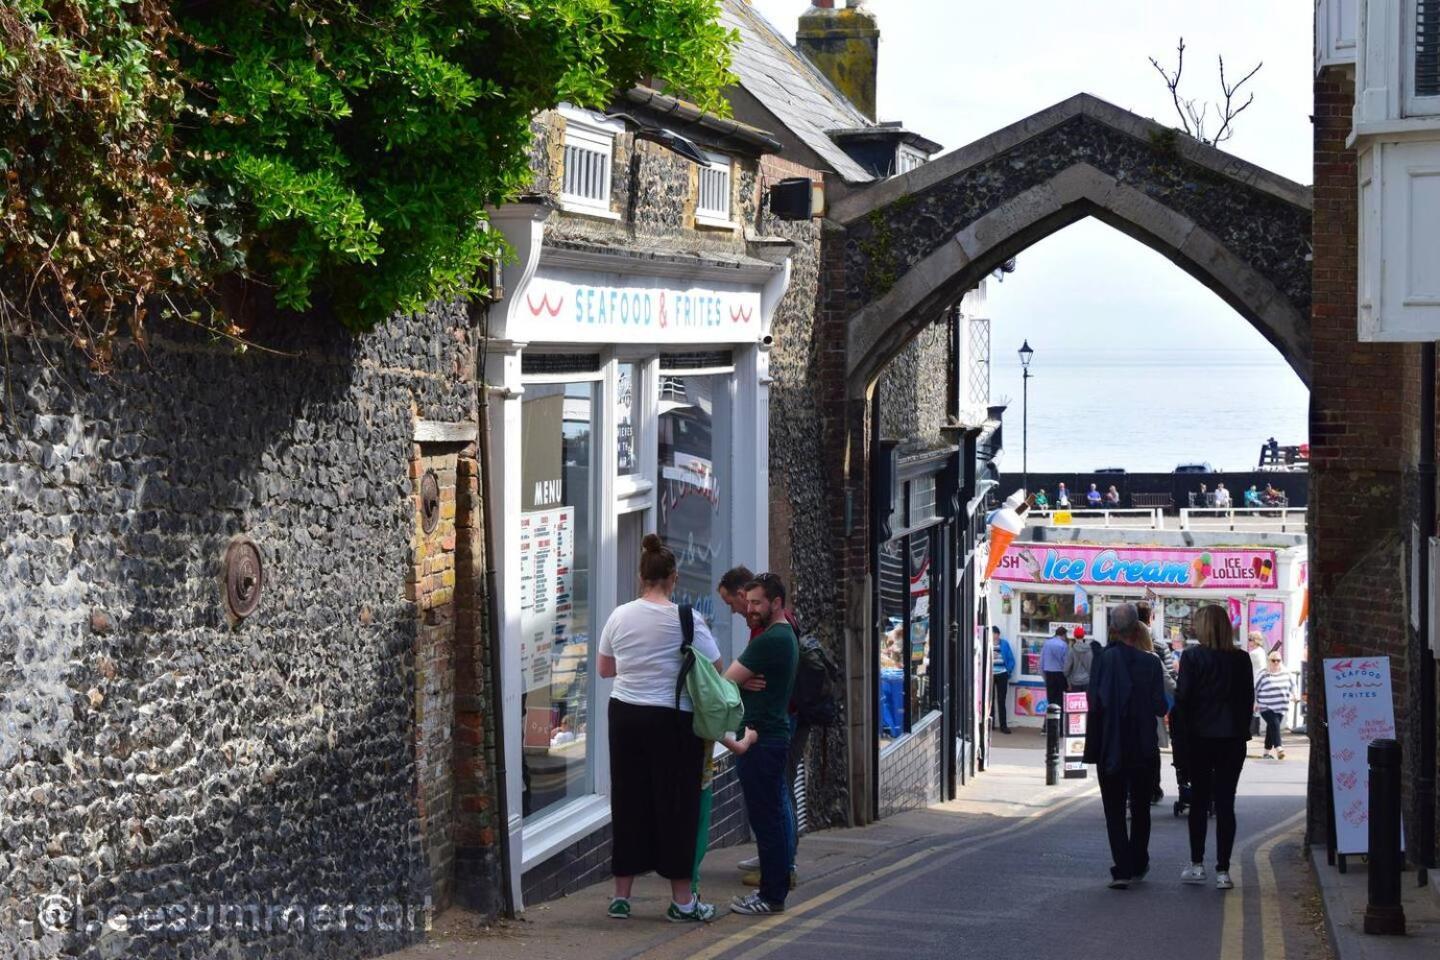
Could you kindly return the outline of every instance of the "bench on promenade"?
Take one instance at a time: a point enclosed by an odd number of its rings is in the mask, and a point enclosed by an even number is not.
[[[1130,497],[1132,506],[1136,508],[1157,508],[1168,509],[1172,507],[1172,497],[1170,493],[1132,493]]]

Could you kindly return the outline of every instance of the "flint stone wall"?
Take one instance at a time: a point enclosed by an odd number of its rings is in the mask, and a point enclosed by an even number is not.
[[[294,356],[235,351],[193,339],[117,349],[113,374],[96,375],[65,345],[10,339],[0,431],[0,810],[0,955],[8,958],[226,956],[289,958],[373,956],[415,941],[436,889],[417,810],[415,662],[416,610],[405,594],[418,522],[410,468],[416,418],[474,423],[473,346],[464,309],[456,305],[393,321],[366,337],[301,327],[278,334],[269,344]],[[85,930],[85,920],[177,908],[185,924],[222,904],[259,909],[353,905],[373,911],[365,931],[352,911],[346,930],[222,928],[174,933]],[[227,542],[240,533],[252,538],[263,554],[265,584],[257,612],[232,627],[221,599],[220,565]],[[47,895],[84,905],[79,919],[49,931],[35,916]]]
[[[1146,140],[1081,113],[1002,152],[960,176],[948,177],[932,186],[901,198],[848,225],[846,240],[847,278],[863,304],[881,295],[901,275],[956,236],[957,231],[1030,189],[1045,184],[1076,163],[1086,163],[1193,220],[1277,287],[1300,312],[1308,312],[1310,303],[1309,211],[1204,166],[1185,160],[1176,146],[1174,130]]]

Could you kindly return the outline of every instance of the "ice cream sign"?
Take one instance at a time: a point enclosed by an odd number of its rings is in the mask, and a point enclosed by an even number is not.
[[[1277,584],[1275,551],[1256,550],[1172,550],[1161,548],[1123,548],[1076,545],[1055,546],[1044,544],[1024,543],[1015,545],[1005,556],[994,576],[999,580],[1020,583],[1080,584],[1102,586],[1201,589],[1275,589]]]

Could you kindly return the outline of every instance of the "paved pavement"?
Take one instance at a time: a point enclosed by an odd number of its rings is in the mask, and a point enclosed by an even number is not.
[[[894,817],[860,830],[822,831],[802,841],[803,882],[783,915],[757,920],[731,914],[702,929],[664,923],[664,887],[650,878],[638,883],[634,918],[623,923],[603,918],[609,890],[604,885],[526,912],[525,919],[486,930],[456,911],[441,917],[431,942],[393,956],[392,960],[436,960],[643,957],[655,960],[752,960],[776,954],[786,960],[1008,958],[1031,954],[1086,960],[1331,960],[1313,871],[1301,848],[1306,750],[1298,744],[1283,763],[1251,758],[1241,779],[1240,838],[1233,868],[1238,888],[1229,892],[1179,885],[1178,874],[1188,859],[1185,820],[1172,817],[1173,777],[1166,767],[1167,800],[1155,811],[1151,880],[1126,892],[1107,889],[1109,857],[1097,789],[1091,779],[1045,788],[1038,736],[1019,731],[996,751],[995,764],[951,803]],[[740,890],[732,864],[751,851],[738,847],[708,856],[704,894],[721,905]]]
[[[1368,896],[1368,867],[1363,857],[1351,857],[1345,875],[1326,862],[1326,850],[1318,846],[1310,852],[1319,879],[1325,904],[1328,932],[1338,960],[1434,960],[1440,956],[1440,893],[1433,881],[1440,880],[1435,874],[1431,874],[1432,883],[1422,888],[1414,871],[1407,871],[1402,877],[1402,903],[1406,916],[1406,934],[1402,936],[1384,936],[1368,935],[1363,932],[1363,922]]]

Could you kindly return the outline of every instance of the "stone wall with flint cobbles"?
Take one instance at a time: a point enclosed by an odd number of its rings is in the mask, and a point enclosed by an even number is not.
[[[456,304],[392,322],[364,337],[299,319],[244,353],[194,337],[117,345],[112,372],[93,373],[67,344],[10,338],[0,396],[0,737],[0,956],[22,960],[56,957],[353,957],[377,955],[417,940],[429,912],[445,903],[453,805],[448,767],[456,616],[474,617],[473,598],[457,603],[459,545],[477,534],[456,477],[473,477],[473,447],[416,447],[418,420],[474,424],[473,341],[466,309]],[[262,563],[255,611],[240,620],[226,604],[221,558],[235,541],[254,543]],[[437,566],[423,537],[412,464],[440,463],[447,487]],[[487,760],[475,754],[468,775],[472,789],[486,790]]]

